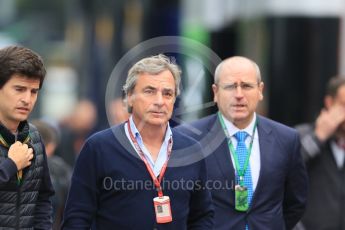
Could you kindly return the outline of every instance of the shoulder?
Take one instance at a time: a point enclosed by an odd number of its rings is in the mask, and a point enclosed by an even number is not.
[[[196,127],[199,128],[205,127],[211,124],[217,120],[217,114],[211,114],[211,115],[204,117],[200,119],[185,123],[178,126],[176,127],[179,128],[184,128],[190,126]]]
[[[185,147],[183,146],[188,146],[196,144],[198,142],[195,139],[185,134],[182,130],[174,128],[173,130],[172,128],[173,141],[180,146]]]
[[[38,130],[33,124],[29,123],[28,122],[29,126],[29,134],[31,139],[34,144],[40,142],[41,142],[41,138]]]
[[[44,150],[44,145],[40,134],[38,130],[33,124],[29,123],[28,122],[29,126],[29,135],[30,139],[29,143],[33,146],[31,146],[34,150],[36,155],[38,155],[43,154]]]
[[[258,127],[259,137],[262,138],[266,137],[270,138],[274,138],[275,141],[285,148],[288,149],[292,146],[299,145],[300,141],[299,135],[296,129],[293,128],[273,120],[260,116],[258,116]]]
[[[211,129],[217,120],[217,114],[213,114],[194,121],[184,123],[174,128],[174,130],[177,130],[181,132],[198,140],[202,135],[200,135],[200,133],[204,134],[208,133],[208,130]]]
[[[76,164],[80,170],[84,170],[82,165],[92,165],[99,169],[102,167],[101,164],[107,157],[112,155],[119,150],[121,146],[120,142],[116,139],[114,130],[119,131],[123,128],[122,124],[115,126],[96,132],[86,139],[77,159]]]
[[[275,132],[282,133],[295,134],[297,133],[296,129],[293,128],[281,123],[270,119],[262,116],[258,115],[258,127],[266,130],[267,131],[272,130]]]
[[[86,143],[98,144],[102,144],[106,143],[110,141],[110,142],[114,141],[115,138],[118,133],[123,134],[121,133],[125,134],[124,127],[124,123],[122,124],[116,125],[106,129],[96,132],[86,139]]]

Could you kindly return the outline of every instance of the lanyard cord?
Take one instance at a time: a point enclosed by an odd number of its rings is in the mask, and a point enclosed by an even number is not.
[[[233,156],[235,163],[237,175],[239,176],[240,184],[243,185],[244,176],[249,164],[249,161],[253,144],[254,136],[257,124],[257,118],[256,120],[253,129],[250,145],[248,150],[247,151],[247,155],[243,168],[240,168],[239,162],[238,160],[238,156],[233,145],[232,141],[223,119],[219,111],[218,113],[218,117],[220,121],[221,125],[228,140],[228,145],[230,152]]]
[[[170,136],[169,142],[167,148],[167,159],[162,167],[161,172],[160,170],[159,178],[157,179],[143,152],[133,134],[130,127],[130,122],[129,120],[127,121],[129,134],[131,139],[143,162],[144,162],[147,169],[154,183],[158,193],[158,196],[161,197],[163,196],[163,190],[162,192],[161,182],[164,175],[166,171],[168,162],[169,159],[172,151],[172,147],[173,141],[171,137]]]
[[[17,170],[17,185],[20,185],[22,181],[23,175],[23,170],[19,170],[18,172]],[[0,145],[2,145],[7,148],[10,148],[10,146],[7,142],[0,133]],[[29,143],[30,139],[30,136],[28,135],[23,142],[23,144],[25,144]],[[15,141],[17,141],[17,136],[16,134],[15,138],[16,136]]]

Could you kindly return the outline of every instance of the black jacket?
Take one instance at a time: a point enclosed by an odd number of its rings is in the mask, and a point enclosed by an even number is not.
[[[52,209],[50,198],[54,193],[51,183],[47,163],[47,159],[42,142],[37,130],[26,122],[22,122],[19,127],[18,131],[17,140],[27,144],[34,149],[34,157],[30,166],[23,170],[23,176],[20,183],[17,179],[17,169],[15,163],[7,157],[9,146],[15,142],[15,137],[5,127],[0,124],[0,229],[51,229],[52,223],[51,213]]]
[[[345,230],[345,168],[338,168],[333,155],[332,149],[330,144],[332,139],[329,140],[324,143],[320,143],[314,134],[314,128],[312,124],[304,124],[296,127],[301,135],[302,149],[302,155],[304,158],[306,163],[309,179],[309,191],[306,211],[302,219],[304,229],[309,230],[328,230],[332,229],[341,230]]]

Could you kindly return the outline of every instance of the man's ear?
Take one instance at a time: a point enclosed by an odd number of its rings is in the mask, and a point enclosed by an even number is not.
[[[212,84],[212,88],[214,95],[214,102],[217,103],[217,96],[218,88],[216,84]]]
[[[259,90],[260,96],[259,94],[260,101],[263,100],[264,96],[263,97],[264,83],[262,82],[260,82],[258,88],[259,86]]]
[[[126,97],[127,106],[132,107],[133,103],[133,96],[134,96],[132,92],[129,92]]]

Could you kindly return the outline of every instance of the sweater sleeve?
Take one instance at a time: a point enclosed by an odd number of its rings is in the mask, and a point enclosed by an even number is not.
[[[94,217],[97,210],[97,172],[95,152],[93,152],[90,142],[86,142],[80,153],[78,158],[73,172],[71,184],[65,208],[62,226],[62,229],[90,229]]]

